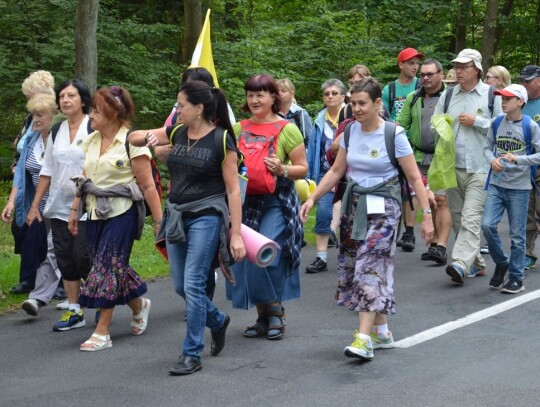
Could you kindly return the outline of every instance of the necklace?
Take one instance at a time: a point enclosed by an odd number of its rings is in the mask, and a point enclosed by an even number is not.
[[[328,110],[327,111],[325,115],[325,120],[329,122],[334,129],[337,129],[338,125],[339,111],[338,114],[333,118],[332,118]]]
[[[187,151],[189,152],[190,150],[194,148],[194,147],[200,139],[201,138],[194,140],[196,141],[192,144],[191,145],[191,140],[188,136],[188,144]]]

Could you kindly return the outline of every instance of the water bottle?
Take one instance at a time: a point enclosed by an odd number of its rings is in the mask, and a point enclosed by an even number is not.
[[[497,181],[496,182],[500,181],[503,177],[504,172],[507,166],[507,162],[506,159],[502,158],[501,160],[500,158],[500,162],[503,167],[502,171],[500,172],[496,172],[492,170],[492,175],[493,181]]]
[[[246,166],[243,166],[241,169],[240,173],[243,177],[247,178],[247,170]]]

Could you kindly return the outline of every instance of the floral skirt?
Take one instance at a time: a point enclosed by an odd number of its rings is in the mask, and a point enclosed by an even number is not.
[[[393,290],[393,281],[394,261],[396,249],[397,231],[401,214],[400,205],[395,199],[385,198],[385,214],[368,214],[368,229],[365,241],[356,241],[351,239],[352,226],[356,213],[357,195],[353,199],[351,214],[343,214],[341,219],[340,234],[341,241],[338,258],[338,286],[335,298],[338,305],[348,306],[350,310],[361,312],[375,312],[383,314],[395,314],[395,300]]]
[[[126,213],[106,220],[87,220],[86,225],[88,250],[91,261],[91,269],[87,278],[81,288],[79,303],[90,308],[111,308],[117,305],[123,305],[141,296],[147,292],[146,284],[129,264],[129,260],[137,228],[137,211],[134,204]]]

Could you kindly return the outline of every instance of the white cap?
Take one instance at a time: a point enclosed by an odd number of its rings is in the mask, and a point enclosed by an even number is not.
[[[527,103],[528,99],[528,94],[526,89],[524,86],[517,84],[512,84],[508,86],[501,90],[496,90],[493,95],[498,95],[510,97],[516,97],[522,100],[526,103]]]

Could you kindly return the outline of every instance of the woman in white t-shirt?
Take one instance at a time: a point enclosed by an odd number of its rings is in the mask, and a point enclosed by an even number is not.
[[[387,315],[395,313],[395,301],[393,291],[393,275],[396,240],[401,212],[401,201],[398,171],[390,161],[385,144],[385,122],[379,115],[382,98],[381,87],[377,80],[370,77],[362,80],[351,88],[351,105],[356,122],[352,123],[348,145],[342,140],[336,161],[321,181],[315,191],[302,207],[300,216],[306,223],[309,211],[319,199],[337,183],[349,167],[350,181],[343,198],[342,216],[340,233],[341,239],[338,260],[338,289],[336,295],[338,305],[344,305],[359,313],[359,328],[354,333],[355,341],[344,349],[346,356],[369,360],[373,359],[373,349],[394,347],[394,342],[387,325]],[[428,242],[433,236],[433,227],[427,195],[415,162],[414,156],[403,129],[397,125],[395,129],[395,155],[408,180],[414,188],[423,211],[422,236]]]

